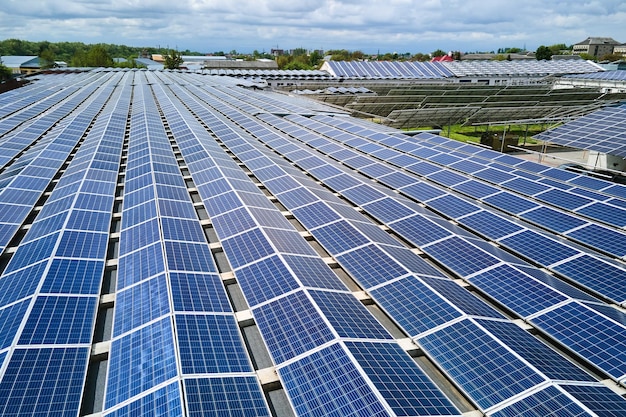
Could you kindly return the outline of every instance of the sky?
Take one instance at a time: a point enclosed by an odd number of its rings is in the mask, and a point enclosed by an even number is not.
[[[369,53],[428,53],[436,50],[469,52],[496,51],[500,48],[515,47],[535,51],[539,45],[574,44],[592,36],[609,37],[626,44],[626,2],[621,0],[377,0],[3,0],[0,9],[0,39],[14,38],[31,41],[106,43],[148,47],[163,47],[207,53],[218,51],[268,52],[272,49],[344,49]]]

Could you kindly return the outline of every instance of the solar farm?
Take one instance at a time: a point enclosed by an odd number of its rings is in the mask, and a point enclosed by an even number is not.
[[[246,88],[234,77],[194,73],[102,70],[47,74],[21,88],[0,95],[0,416],[467,416],[626,416],[626,186],[423,132],[411,137],[396,129],[349,116],[358,106],[342,108],[277,92]],[[485,105],[462,109],[429,99],[430,117],[475,118]],[[624,107],[607,107],[606,124],[624,125]],[[515,93],[506,99],[530,102],[544,91],[539,86],[522,99]],[[549,133],[551,142],[576,135],[573,129]],[[394,108],[388,118],[401,121],[406,109]],[[583,117],[575,129],[591,125]],[[358,111],[369,112],[365,99]]]

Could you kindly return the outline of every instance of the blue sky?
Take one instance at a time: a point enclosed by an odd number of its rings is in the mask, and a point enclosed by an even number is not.
[[[619,0],[587,1],[581,0],[396,0],[75,0],[2,0],[0,11],[0,39],[16,38],[33,41],[76,41],[88,43],[115,43],[136,46],[157,46],[204,52],[236,50],[242,52],[267,51],[273,48],[339,49],[360,50],[367,53],[384,52],[431,52],[435,50],[488,51],[504,47],[516,47],[534,50],[539,46],[559,43],[574,44],[590,36],[607,36],[626,44],[626,2]]]

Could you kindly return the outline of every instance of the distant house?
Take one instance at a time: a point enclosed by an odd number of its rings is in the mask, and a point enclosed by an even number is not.
[[[452,62],[455,60],[448,54],[445,55],[431,58],[431,62]]]
[[[33,73],[41,71],[41,66],[39,57],[35,56],[2,56],[0,59],[3,65],[10,69],[14,75],[29,75]]]
[[[614,48],[613,53],[616,54],[626,57],[626,44],[615,45]]]
[[[621,45],[619,44],[621,43],[609,37],[589,37],[583,41],[573,45],[573,49],[572,53],[576,55],[587,54],[597,58],[614,53],[614,48]]]

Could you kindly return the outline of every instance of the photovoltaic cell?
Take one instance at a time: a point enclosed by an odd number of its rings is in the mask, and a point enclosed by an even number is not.
[[[626,329],[615,322],[596,312],[576,302],[572,302],[532,319],[531,322],[577,354],[614,378],[622,378],[626,373]]]
[[[519,231],[524,229],[522,226],[518,225],[511,221],[486,210],[483,210],[458,220],[460,224],[462,224],[486,236],[491,239],[497,239]]]
[[[190,417],[201,417],[213,415],[217,416],[226,415],[269,417],[271,416],[256,377],[240,376],[229,376],[229,377],[184,379],[187,406]]]
[[[540,282],[534,280],[530,277],[519,270],[509,265],[501,265],[480,273],[471,278],[471,283],[476,287],[505,306],[510,310],[524,317],[528,316],[557,304],[568,298]]]
[[[254,306],[283,294],[299,287],[299,284],[293,275],[286,267],[278,255],[275,255],[243,267],[236,272],[237,279],[250,306]]]
[[[426,351],[444,370],[482,409],[486,409],[515,396],[545,381],[545,379],[520,360],[503,346],[469,320],[465,319],[419,339],[419,343],[423,346]]]
[[[582,408],[582,407],[573,401],[564,393],[554,386],[550,386],[540,391],[532,394],[492,414],[493,417],[558,417],[562,416],[575,417],[586,417],[591,415]]]
[[[459,309],[466,314],[470,315],[497,318],[504,318],[504,316],[484,301],[475,296],[472,292],[465,289],[455,282],[451,280],[427,277],[420,277],[424,282],[440,294],[447,300],[453,303]]]
[[[599,385],[597,386],[585,385],[561,384],[560,387],[562,388],[598,415],[603,416],[610,416],[617,417],[626,415],[626,399],[614,392],[608,387]]]
[[[78,415],[79,411],[86,368],[90,350],[87,346],[79,348],[60,348],[16,349],[10,358],[0,385],[0,415],[6,416],[43,415],[55,417],[61,417],[69,415]]]
[[[91,297],[43,296],[38,296],[22,331],[19,343],[36,345],[45,344],[85,344],[91,342],[92,330],[97,302],[97,298]]]
[[[346,287],[336,274],[335,275],[325,262],[321,259],[317,257],[308,257],[286,254],[282,254],[286,263],[294,272],[296,276],[305,287],[327,289],[346,290]]]
[[[103,414],[107,417],[120,417],[133,416],[156,417],[183,417],[181,396],[179,385],[176,381],[156,391],[146,395],[134,401],[129,404],[109,413]]]
[[[304,417],[323,416],[330,416],[359,417],[363,416],[376,417],[390,417],[383,406],[356,367],[339,344],[334,344],[322,350],[277,369],[286,391],[298,415]]]
[[[337,261],[365,288],[369,288],[378,285],[387,281],[407,274],[409,272],[387,254],[374,244],[372,244],[347,252],[341,255],[337,256]]]
[[[159,321],[137,330],[111,342],[111,347],[107,380],[105,403],[105,409],[110,408],[168,380],[176,375],[176,364],[172,326],[169,318],[165,318]]]
[[[410,276],[369,291],[371,295],[384,310],[393,317],[407,334],[412,337],[462,316],[460,312],[449,303],[419,280]]]
[[[483,327],[497,338],[503,342],[550,379],[555,380],[586,381],[595,381],[593,377],[571,362],[567,360],[549,347],[515,324],[510,322],[476,319],[477,323]]]
[[[170,313],[168,287],[165,275],[163,274],[116,293],[115,315],[114,326],[114,337],[127,332],[155,319]]]
[[[462,276],[464,276],[472,274],[501,262],[500,260],[470,244],[466,241],[457,237],[452,237],[440,242],[435,243],[423,248],[424,252],[430,255],[448,268]]]
[[[240,335],[237,323],[232,315],[178,314],[175,317],[176,323],[178,346],[183,374],[228,373],[235,373],[252,372],[252,368]]]
[[[592,257],[588,255],[583,255],[554,267],[554,270],[566,276],[606,297],[611,299],[620,304],[626,300],[626,270],[605,262],[600,259]]]
[[[340,337],[355,338],[390,339],[391,335],[387,331],[369,312],[357,299],[352,293],[343,293],[315,290],[310,290],[309,293],[317,306],[318,306]]]
[[[17,303],[2,309],[0,309],[0,351],[10,346],[30,304],[30,299]],[[0,366],[2,365],[2,361],[0,361]]]
[[[455,415],[460,413],[426,375],[419,369],[411,358],[394,343],[376,343],[346,342],[346,346],[370,379],[381,393],[384,399],[398,416],[439,415]]]
[[[222,281],[218,274],[188,273],[184,273],[170,272],[170,283],[175,311],[218,312],[230,312],[232,309],[224,289]]]
[[[274,363],[278,364],[332,340],[334,336],[311,301],[303,291],[299,291],[253,309],[253,315],[270,353],[274,359]]]
[[[547,266],[568,258],[578,254],[578,251],[544,235],[528,230],[522,232],[501,240],[502,245],[506,246],[515,251],[537,262],[542,265]]]

